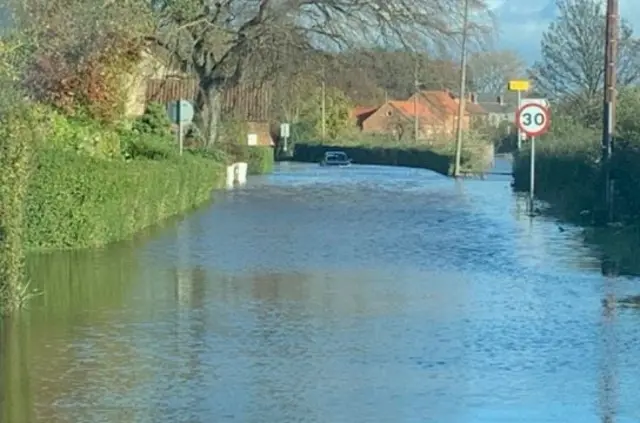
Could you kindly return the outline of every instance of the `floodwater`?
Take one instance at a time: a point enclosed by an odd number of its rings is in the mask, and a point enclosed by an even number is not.
[[[424,170],[362,166],[333,170],[312,165],[282,164],[273,175],[252,179],[247,187],[219,194],[216,202],[127,243],[99,251],[49,254],[30,258],[33,284],[46,292],[18,317],[4,321],[0,336],[0,418],[1,423],[124,422],[146,423],[297,422],[545,423],[638,422],[640,313],[619,311],[614,315],[604,315],[600,302],[607,292],[633,293],[638,283],[632,278],[605,279],[600,273],[600,262],[575,228],[558,226],[554,221],[526,217],[526,201],[512,195],[507,176],[491,176],[486,180],[453,181]]]

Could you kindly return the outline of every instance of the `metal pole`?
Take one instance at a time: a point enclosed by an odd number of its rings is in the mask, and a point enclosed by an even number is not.
[[[323,141],[326,137],[326,97],[325,68],[323,64],[322,73],[322,91],[321,95],[322,95],[321,114],[322,124],[321,122],[322,134]]]
[[[532,216],[534,212],[535,192],[535,137],[531,137],[530,142],[530,178],[529,201],[529,211]]]
[[[414,108],[414,140],[416,144],[418,142],[419,134],[419,119],[417,110],[418,108],[419,83],[418,78],[418,61],[416,56],[414,72],[414,100],[413,104]]]
[[[517,132],[517,149],[520,150],[522,146],[522,142],[521,138],[522,134],[519,126],[516,126]],[[517,90],[517,107],[518,111],[521,106],[521,91]]]
[[[457,126],[455,164],[454,171],[454,176],[459,177],[461,173],[461,161],[462,139],[462,123],[465,110],[465,95],[467,56],[466,46],[467,40],[469,5],[469,0],[464,0],[463,25],[462,31],[461,60],[460,81],[458,113]]]
[[[181,109],[182,102],[180,100],[176,102],[177,106],[177,112],[176,112],[178,124],[178,134],[179,150],[179,154],[183,156],[183,127]]]
[[[612,217],[613,197],[611,178],[611,158],[613,151],[613,135],[615,127],[616,83],[616,67],[617,45],[618,21],[618,0],[607,0],[607,12],[605,50],[605,87],[604,92],[603,115],[602,154],[602,162],[604,173],[603,182],[607,221]]]

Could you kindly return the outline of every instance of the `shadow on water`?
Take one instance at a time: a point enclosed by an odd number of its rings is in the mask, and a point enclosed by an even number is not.
[[[549,207],[542,202],[541,207],[543,215],[549,220],[557,221],[556,226],[562,230],[569,227],[573,230],[579,227],[579,238],[590,251],[589,255],[597,257],[603,268],[611,269],[615,268],[616,275],[627,277],[640,277],[640,226],[618,227],[593,227],[589,213],[576,219],[576,212],[565,212],[557,207]],[[603,270],[608,272],[611,270]]]
[[[219,194],[219,202],[132,240],[103,250],[30,256],[28,265],[35,285],[46,290],[20,317],[4,321],[0,330],[0,414],[2,423],[117,422],[203,423],[208,422],[410,422],[494,423],[504,421],[575,423],[637,421],[637,328],[639,315],[630,310],[601,311],[600,301],[606,294],[619,295],[636,289],[635,279],[602,277],[599,256],[582,244],[582,233],[572,226],[559,231],[555,220],[526,218],[526,203],[511,194],[508,177],[493,175],[482,181],[452,181],[424,171],[359,167],[331,172],[314,166],[282,165],[274,175],[256,178],[244,189]]]

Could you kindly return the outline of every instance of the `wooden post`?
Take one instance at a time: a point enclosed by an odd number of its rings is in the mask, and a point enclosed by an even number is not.
[[[465,111],[465,99],[467,56],[466,46],[467,42],[468,19],[469,9],[469,0],[464,0],[463,23],[462,33],[460,83],[459,95],[457,131],[456,138],[455,164],[454,169],[454,176],[458,178],[461,174],[461,161],[462,139],[462,123]]]
[[[606,210],[606,221],[610,222],[613,217],[613,193],[611,177],[611,158],[613,151],[613,135],[615,128],[616,84],[616,67],[618,24],[618,0],[607,0],[607,12],[605,50],[605,84],[603,108],[602,160],[603,172],[604,197]]]

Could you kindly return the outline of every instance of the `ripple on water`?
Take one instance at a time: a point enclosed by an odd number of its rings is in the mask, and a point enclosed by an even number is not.
[[[507,179],[456,182],[423,170],[356,166],[346,169],[325,169],[318,166],[291,165],[267,177],[254,178],[246,188],[218,194],[218,201],[133,247],[124,246],[101,255],[74,256],[69,265],[54,260],[41,264],[44,277],[35,284],[56,283],[58,289],[35,303],[22,319],[5,327],[0,348],[0,370],[9,376],[2,381],[4,422],[122,421],[151,422],[454,422],[465,423],[528,422],[596,422],[611,407],[617,412],[616,422],[637,421],[637,313],[620,313],[613,319],[603,316],[599,301],[612,284],[602,279],[575,229],[559,231],[553,221],[525,219],[521,202],[510,194]],[[635,280],[616,282],[620,290],[633,290]]]

